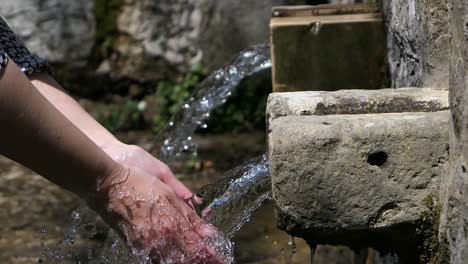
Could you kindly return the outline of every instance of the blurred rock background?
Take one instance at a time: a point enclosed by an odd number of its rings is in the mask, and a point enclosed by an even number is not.
[[[243,2],[232,0],[215,1],[211,0],[163,0],[159,1],[145,0],[85,0],[81,1],[61,0],[4,0],[0,6],[0,14],[21,38],[32,52],[46,59],[52,64],[55,76],[64,87],[79,99],[80,103],[112,131],[147,128],[161,128],[172,112],[167,109],[182,102],[190,93],[193,88],[206,74],[228,62],[236,53],[253,45],[268,42],[270,10],[272,6],[288,4],[315,4],[327,2],[319,0],[263,0]],[[231,129],[237,125],[239,130],[263,129],[264,99],[270,88],[268,76],[264,76],[261,87],[249,89],[240,96],[234,96],[232,100],[239,110],[252,98],[255,103],[247,106],[247,111],[235,111],[235,118],[213,122],[217,131]],[[225,111],[232,112],[234,107],[227,106]],[[144,111],[137,107],[143,100]],[[247,121],[249,116],[254,116],[253,121]]]

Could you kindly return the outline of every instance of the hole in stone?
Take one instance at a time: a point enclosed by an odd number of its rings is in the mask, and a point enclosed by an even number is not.
[[[387,161],[388,157],[387,153],[386,153],[383,151],[378,151],[369,154],[367,161],[370,165],[381,166]]]
[[[331,123],[327,122],[322,122],[323,125],[333,125]]]
[[[462,168],[462,172],[465,173],[466,173],[466,167],[462,165],[461,168]]]

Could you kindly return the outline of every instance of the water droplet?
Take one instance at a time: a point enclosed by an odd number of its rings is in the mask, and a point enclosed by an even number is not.
[[[174,122],[170,122],[169,125],[170,127],[174,126]]]
[[[187,139],[188,141],[192,141],[192,137],[190,135]]]
[[[187,109],[191,108],[190,107],[190,105],[188,104],[184,104],[184,108]]]
[[[315,22],[310,25],[310,29],[309,30],[312,34],[317,35],[319,34],[321,29],[323,25],[321,22]]]
[[[203,129],[207,129],[208,127],[208,125],[207,124],[203,124],[202,127]]]
[[[72,214],[72,219],[75,220],[79,220],[80,218],[80,213],[76,211],[75,210]]]

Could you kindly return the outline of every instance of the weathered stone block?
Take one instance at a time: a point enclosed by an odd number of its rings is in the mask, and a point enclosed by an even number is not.
[[[291,234],[306,238],[310,243],[327,244],[343,244],[355,247],[368,246],[398,251],[403,254],[405,250],[414,250],[416,242],[416,223],[425,209],[423,200],[437,192],[448,155],[448,110],[434,113],[398,113],[354,115],[302,116],[284,116],[271,120],[269,127],[269,153],[271,169],[273,197],[277,205],[277,218],[279,226]]]
[[[321,6],[279,7],[273,9],[273,17],[270,24],[273,68],[273,91],[277,92],[294,91],[314,91],[321,90],[332,91],[342,89],[376,89],[384,87],[385,37],[382,15],[378,13],[377,9],[364,5],[342,5],[319,5]]]
[[[345,114],[389,113],[408,112],[425,112],[447,110],[449,109],[448,92],[445,88],[432,89],[428,88],[401,88],[399,89],[363,90],[344,90],[332,92],[319,91],[311,92],[274,93],[269,96],[267,113],[269,122],[279,117],[287,116],[322,115]]]

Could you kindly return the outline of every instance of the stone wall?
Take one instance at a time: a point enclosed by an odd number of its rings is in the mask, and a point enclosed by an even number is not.
[[[94,5],[93,0],[73,1],[51,0],[44,1],[40,0],[3,0],[0,5],[0,14],[15,31],[24,42],[31,52],[36,53],[45,58],[52,63],[62,63],[83,65],[89,57],[94,42],[95,26],[95,20],[92,12]]]
[[[92,0],[79,1],[41,0],[4,0],[0,6],[0,14],[20,36],[31,50],[55,64],[85,66],[91,67],[99,73],[111,73],[115,76],[147,80],[158,79],[164,75],[186,71],[192,66],[200,63],[210,70],[223,65],[236,53],[253,45],[268,42],[268,23],[272,6],[288,4],[303,4],[307,2],[303,0],[272,0],[243,1],[227,0],[222,1],[204,0],[151,1],[147,0],[120,0],[112,1],[113,5],[117,5],[115,17],[106,18],[106,24],[95,23],[102,17],[95,17],[95,5],[103,5],[102,1]],[[97,63],[93,48],[98,51],[103,43],[95,43],[96,33],[102,34],[103,27],[116,27],[109,37],[110,52]],[[110,16],[111,10],[97,14],[101,16]]]
[[[389,69],[392,86],[396,88],[403,87],[448,87],[448,75],[449,63],[448,59],[449,49],[448,39],[449,40],[447,0],[434,1],[428,0],[393,0],[389,1],[383,1],[383,7],[386,19],[387,27],[387,40]]]
[[[165,65],[178,70],[187,70],[190,66],[200,63],[210,71],[228,62],[234,54],[253,45],[268,42],[268,23],[271,7],[286,3],[282,0],[241,2],[233,0],[215,1],[210,0],[146,1],[125,0],[122,7],[122,11],[118,18],[119,40],[116,46],[117,52],[131,62],[123,65],[139,68],[153,60],[159,60]],[[130,74],[133,70],[127,66],[123,71]]]
[[[467,76],[468,66],[468,3],[463,0],[451,0],[450,11],[451,48],[450,57],[450,83],[451,123],[450,152],[451,156],[450,169],[448,173],[442,190],[445,201],[440,232],[441,239],[448,243],[450,254],[450,260],[452,264],[460,264],[468,262],[468,234],[467,230],[468,222],[468,175],[467,171],[468,159],[468,80]]]

